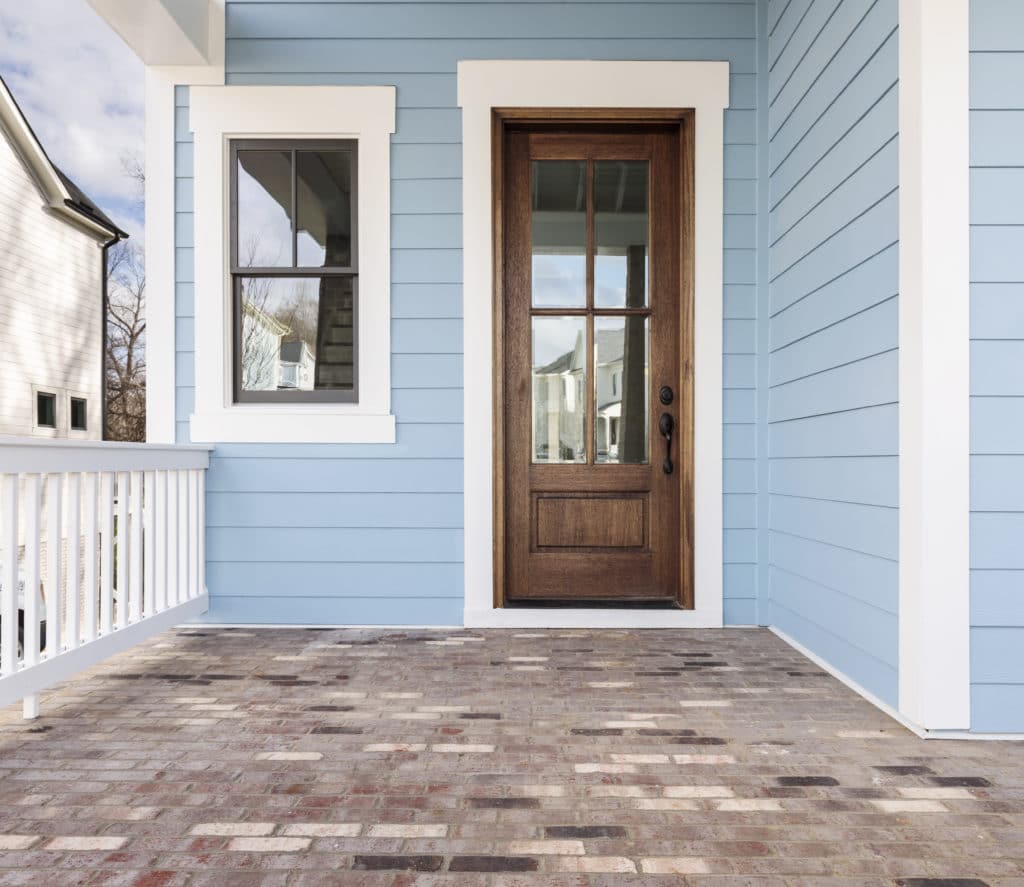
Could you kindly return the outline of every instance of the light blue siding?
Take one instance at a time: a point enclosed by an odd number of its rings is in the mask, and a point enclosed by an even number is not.
[[[972,730],[985,732],[1024,731],[1024,258],[1024,6],[1012,0],[971,0],[971,569],[971,644]]]
[[[181,444],[189,441],[188,419],[194,409],[194,296],[193,211],[194,207],[192,141],[188,117],[188,87],[178,86],[175,90],[175,196],[175,271],[176,293],[175,309],[176,383],[175,416],[176,440]]]
[[[765,14],[762,129],[768,142],[761,193],[769,212],[762,225],[769,248],[762,258],[763,352],[760,363],[760,413],[768,434],[762,453],[762,538],[768,546],[763,567],[766,619],[886,702],[896,703],[898,655],[898,227],[897,0],[852,3],[839,0],[769,0]]]
[[[462,260],[461,115],[456,105],[456,65],[459,59],[510,58],[729,60],[731,67],[731,107],[725,118],[725,282],[725,619],[733,623],[757,622],[758,503],[756,409],[758,330],[757,57],[756,2],[598,2],[433,2],[229,2],[227,6],[227,82],[234,84],[394,84],[397,88],[397,127],[392,144],[392,400],[398,426],[397,445],[218,445],[209,474],[208,585],[212,594],[211,621],[453,624],[462,619]],[[178,373],[177,436],[186,441],[193,402],[192,169],[187,90],[179,88],[177,124]]]

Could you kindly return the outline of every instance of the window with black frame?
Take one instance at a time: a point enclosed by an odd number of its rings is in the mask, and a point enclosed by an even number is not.
[[[231,270],[233,290],[234,390],[237,402],[353,402],[357,400],[357,348],[358,278],[356,236],[356,143],[352,141],[236,141],[231,143]]]

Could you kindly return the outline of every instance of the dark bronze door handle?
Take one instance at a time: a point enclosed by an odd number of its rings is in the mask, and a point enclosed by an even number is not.
[[[659,430],[666,442],[666,457],[663,463],[663,470],[666,475],[672,474],[674,468],[671,456],[672,440],[674,425],[673,417],[666,412],[661,415],[659,422]]]

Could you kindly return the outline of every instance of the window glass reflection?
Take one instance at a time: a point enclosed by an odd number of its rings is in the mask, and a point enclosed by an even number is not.
[[[587,368],[586,363],[586,320],[582,317],[534,317],[532,323],[532,347],[533,441],[532,445],[533,461],[537,463],[577,463],[586,461],[585,431]]]

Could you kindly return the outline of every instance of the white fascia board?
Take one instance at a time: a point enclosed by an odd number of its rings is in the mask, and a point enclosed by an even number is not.
[[[41,187],[48,205],[55,209],[63,208],[70,195],[21,111],[9,90],[0,83],[0,122],[15,148]]]
[[[900,174],[899,367],[899,713],[928,732],[970,728],[970,537],[969,378],[970,374],[969,105],[969,0],[899,0],[899,170]]]
[[[109,228],[93,220],[69,204],[71,196],[41,144],[38,140],[9,90],[0,82],[0,126],[40,189],[45,202],[44,206],[59,216],[95,238],[101,243],[109,241],[115,235]]]
[[[88,0],[91,6],[147,65],[212,65],[223,59],[222,26],[218,28],[216,22],[218,15],[223,19],[223,0],[120,0]]]

